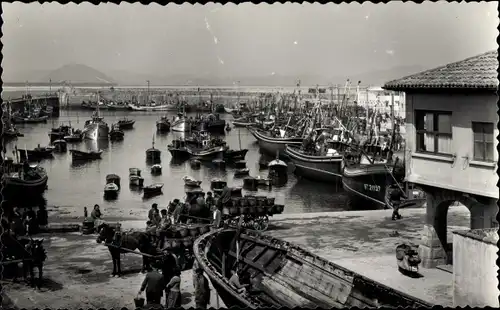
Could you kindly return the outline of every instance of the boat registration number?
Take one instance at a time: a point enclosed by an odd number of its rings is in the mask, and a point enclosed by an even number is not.
[[[381,189],[382,188],[378,185],[364,184],[364,189],[368,191],[379,192]]]

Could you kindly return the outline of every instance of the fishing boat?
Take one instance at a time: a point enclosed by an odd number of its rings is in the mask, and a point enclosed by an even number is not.
[[[171,105],[169,104],[157,104],[153,102],[149,105],[137,105],[132,103],[128,103],[128,109],[134,111],[167,111],[171,110]]]
[[[260,148],[263,152],[274,155],[278,152],[280,155],[284,154],[284,150],[286,145],[301,145],[303,140],[302,138],[296,137],[285,138],[277,137],[273,137],[266,135],[263,131],[249,126],[249,130],[252,134],[257,140]]]
[[[235,307],[252,309],[267,308],[341,308],[356,307],[360,308],[371,307],[403,308],[408,307],[432,307],[432,304],[401,292],[358,274],[312,253],[294,244],[253,231],[221,228],[207,233],[196,239],[193,246],[194,255],[199,265],[204,271],[227,308]],[[248,286],[243,293],[231,284],[230,279],[236,267],[238,271],[240,283]]]
[[[144,183],[144,178],[141,177],[141,170],[137,168],[129,168],[129,182],[130,186],[135,186],[142,187]]]
[[[156,164],[151,166],[151,174],[158,175],[162,173],[162,166],[158,164]]]
[[[141,176],[141,170],[138,168],[129,168],[129,175],[140,176]]]
[[[161,160],[161,150],[157,149],[153,146],[155,145],[154,139],[154,135],[153,138],[152,147],[146,150],[146,160],[152,162],[160,162]]]
[[[155,183],[144,187],[143,190],[144,197],[149,197],[161,194],[162,193],[163,183]]]
[[[189,127],[188,122],[183,113],[179,113],[174,120],[171,125],[171,130],[177,132],[187,132],[191,130],[190,125]]]
[[[193,124],[194,128],[193,129],[198,131],[217,132],[224,132],[225,127],[226,123],[224,119],[220,119],[220,118],[219,114],[210,114],[198,120]]]
[[[121,178],[118,175],[114,174],[108,174],[106,177],[106,184],[113,183],[117,185],[119,189],[121,187],[120,180],[121,182]]]
[[[115,124],[111,126],[113,127],[109,133],[109,137],[111,141],[120,141],[124,139],[124,137],[125,133],[121,130],[119,124]]]
[[[174,140],[173,140],[171,144],[167,146],[168,149],[171,154],[172,158],[176,159],[185,158],[186,158],[190,156],[190,154],[187,148],[186,143],[184,140],[176,139]]]
[[[193,178],[188,176],[184,176],[183,178],[184,184],[186,187],[200,187],[200,186],[202,182],[203,181],[199,181]]]
[[[246,117],[241,117],[243,118],[239,118],[232,121],[233,126],[236,127],[246,127],[251,126],[256,124],[255,122]]]
[[[166,132],[170,131],[171,124],[170,123],[167,116],[162,116],[161,119],[156,122],[156,125],[157,131],[162,132]]]
[[[64,140],[69,143],[72,143],[79,142],[83,141],[83,132],[79,129],[72,129],[70,134],[66,136],[64,136]]]
[[[31,160],[35,160],[48,159],[53,158],[53,152],[55,148],[52,146],[43,146],[38,145],[37,147],[31,150],[27,149],[16,149],[19,154],[19,156],[22,161],[27,159]]]
[[[52,128],[48,135],[50,139],[50,141],[56,141],[54,140],[64,139],[64,137],[70,135],[71,133],[71,126],[66,125],[62,125],[57,128]]]
[[[216,158],[222,158],[225,148],[222,146],[210,146],[206,147],[198,148],[191,147],[187,147],[187,150],[190,155],[190,156],[194,156],[198,158],[200,160],[210,160],[210,161]]]
[[[308,154],[302,150],[299,146],[293,145],[286,145],[284,153],[295,166],[294,174],[311,180],[323,182],[331,182],[333,183],[342,181],[342,173],[341,166],[342,168],[343,155],[337,151],[342,148],[329,148],[326,154],[322,155],[312,154]]]
[[[119,191],[119,187],[114,183],[109,183],[105,185],[104,190],[104,195],[105,199],[116,199],[118,195]]]
[[[240,131],[238,131],[239,150],[232,150],[227,147],[226,147],[224,151],[223,158],[227,160],[232,162],[240,160],[244,160],[246,155],[248,151],[248,149],[242,149],[241,146],[241,138]]]
[[[37,165],[28,165],[28,166],[18,163],[14,163],[12,159],[5,159],[3,166],[3,182],[2,195],[4,200],[11,200],[18,201],[23,200],[27,197],[40,197],[46,189],[47,186],[48,176],[44,168]]]
[[[104,139],[108,139],[110,129],[109,128],[108,124],[103,121],[103,117],[99,117],[99,110],[93,114],[91,120],[86,120],[85,126],[82,132],[84,139],[95,140]]]
[[[107,110],[113,111],[117,111],[120,110],[124,111],[129,109],[128,105],[126,103],[118,102],[118,103],[110,101],[110,102],[104,104]]]
[[[47,123],[48,116],[47,115],[39,116],[31,114],[14,114],[11,119],[14,124],[26,124],[43,123]]]
[[[119,120],[118,121],[117,123],[119,127],[122,130],[128,129],[132,129],[135,123],[135,120],[132,120],[127,118],[123,118]]]
[[[101,159],[101,156],[103,152],[102,150],[85,152],[73,149],[71,150],[70,150],[72,157],[73,160],[92,160]]]
[[[67,142],[65,141],[66,140],[60,139],[53,142],[53,146],[56,148],[54,150],[58,152],[66,152],[67,150]]]

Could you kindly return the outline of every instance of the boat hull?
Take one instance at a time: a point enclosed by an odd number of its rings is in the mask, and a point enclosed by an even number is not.
[[[73,160],[90,160],[101,159],[101,157],[102,151],[98,152],[86,153],[88,152],[83,152],[75,150],[70,150],[72,157]]]
[[[264,153],[276,156],[277,152],[280,156],[285,155],[284,151],[286,145],[301,145],[303,140],[302,138],[275,138],[269,137],[264,135],[254,128],[248,128],[252,134],[257,140],[259,144],[260,150]]]
[[[135,121],[131,121],[127,122],[118,122],[118,125],[121,130],[128,129],[132,129],[135,123]]]
[[[341,182],[342,178],[342,163],[343,159],[342,156],[313,156],[300,153],[297,148],[291,147],[286,147],[284,152],[295,167],[294,173],[298,176],[303,177],[310,180],[331,183]]]
[[[186,158],[190,156],[190,154],[186,148],[177,148],[169,147],[168,149],[171,154],[172,158],[176,158],[180,159],[182,158]]]
[[[161,131],[165,132],[170,131],[170,123],[162,122],[157,122],[156,125],[157,130],[160,131]]]
[[[373,209],[382,209],[386,208],[385,198],[387,187],[394,183],[394,181],[387,169],[392,171],[392,167],[388,165],[386,169],[385,164],[376,164],[370,165],[359,165],[345,166],[343,170],[342,182],[344,190],[345,190],[353,207],[359,207]]]
[[[147,150],[146,153],[146,158],[148,161],[152,161],[157,162],[161,160],[161,151],[157,149],[152,149],[154,150]]]
[[[13,116],[12,118],[12,122],[15,124],[24,124],[43,123],[47,123],[48,116],[42,116],[34,118],[29,118],[17,116]]]
[[[93,140],[97,140],[108,139],[109,133],[109,127],[105,125],[101,124],[88,124],[83,131],[83,137],[84,139]]]
[[[189,131],[186,120],[185,119],[181,119],[181,120],[174,121],[171,125],[171,130],[177,132],[185,132]]]
[[[222,147],[216,147],[205,150],[198,150],[187,148],[188,151],[190,155],[195,157],[201,160],[212,160],[218,158],[222,158],[224,153],[224,147],[220,146]]]
[[[248,151],[248,149],[242,149],[240,150],[226,150],[224,153],[224,159],[233,161],[238,160],[244,160]]]
[[[128,104],[128,109],[134,111],[171,111],[172,107],[171,105],[167,105],[151,106],[139,106],[132,104]]]
[[[6,176],[4,179],[5,180],[4,187],[2,190],[2,194],[5,200],[14,200],[14,201],[27,199],[25,197],[38,197],[42,195],[46,189],[47,184],[48,180],[48,176],[44,174],[40,179],[31,181],[27,181],[19,179],[20,178]]]

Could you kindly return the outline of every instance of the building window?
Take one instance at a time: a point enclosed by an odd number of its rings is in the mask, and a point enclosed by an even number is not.
[[[494,123],[476,122],[472,122],[473,138],[473,159],[477,161],[485,161],[490,162],[494,161]]]
[[[424,111],[420,110],[415,110],[416,140],[416,144],[417,152],[425,152],[430,153],[452,155],[452,137],[451,112]]]

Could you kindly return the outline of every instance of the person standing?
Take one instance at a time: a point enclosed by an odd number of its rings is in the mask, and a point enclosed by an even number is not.
[[[146,300],[148,305],[160,305],[165,285],[164,276],[159,272],[157,268],[153,268],[153,270],[147,273],[144,279],[138,294],[139,295],[146,291]]]
[[[217,229],[221,227],[222,221],[222,213],[218,207],[214,206],[213,208],[213,212],[212,225],[214,229]]]
[[[206,309],[210,301],[210,289],[208,280],[205,275],[202,268],[197,268],[195,271],[196,276],[195,279],[195,304],[197,309]]]
[[[102,221],[101,218],[102,214],[100,208],[98,204],[95,204],[94,207],[93,211],[91,213],[91,217],[94,222],[94,227],[99,227]]]
[[[402,203],[401,199],[406,199],[407,197],[405,193],[401,190],[397,184],[396,185],[392,185],[388,187],[387,191],[386,200],[386,205],[388,205],[388,207],[392,207],[393,211],[392,216],[392,220],[400,219],[402,218],[399,212],[400,207]]]
[[[148,220],[153,221],[154,215],[157,210],[158,212],[158,207],[157,203],[153,203],[151,208],[148,213]]]
[[[180,308],[181,306],[181,300],[180,285],[181,281],[180,277],[181,273],[179,269],[176,269],[174,275],[167,285],[166,285],[165,289],[169,291],[169,294],[166,299],[166,307],[169,308]]]

